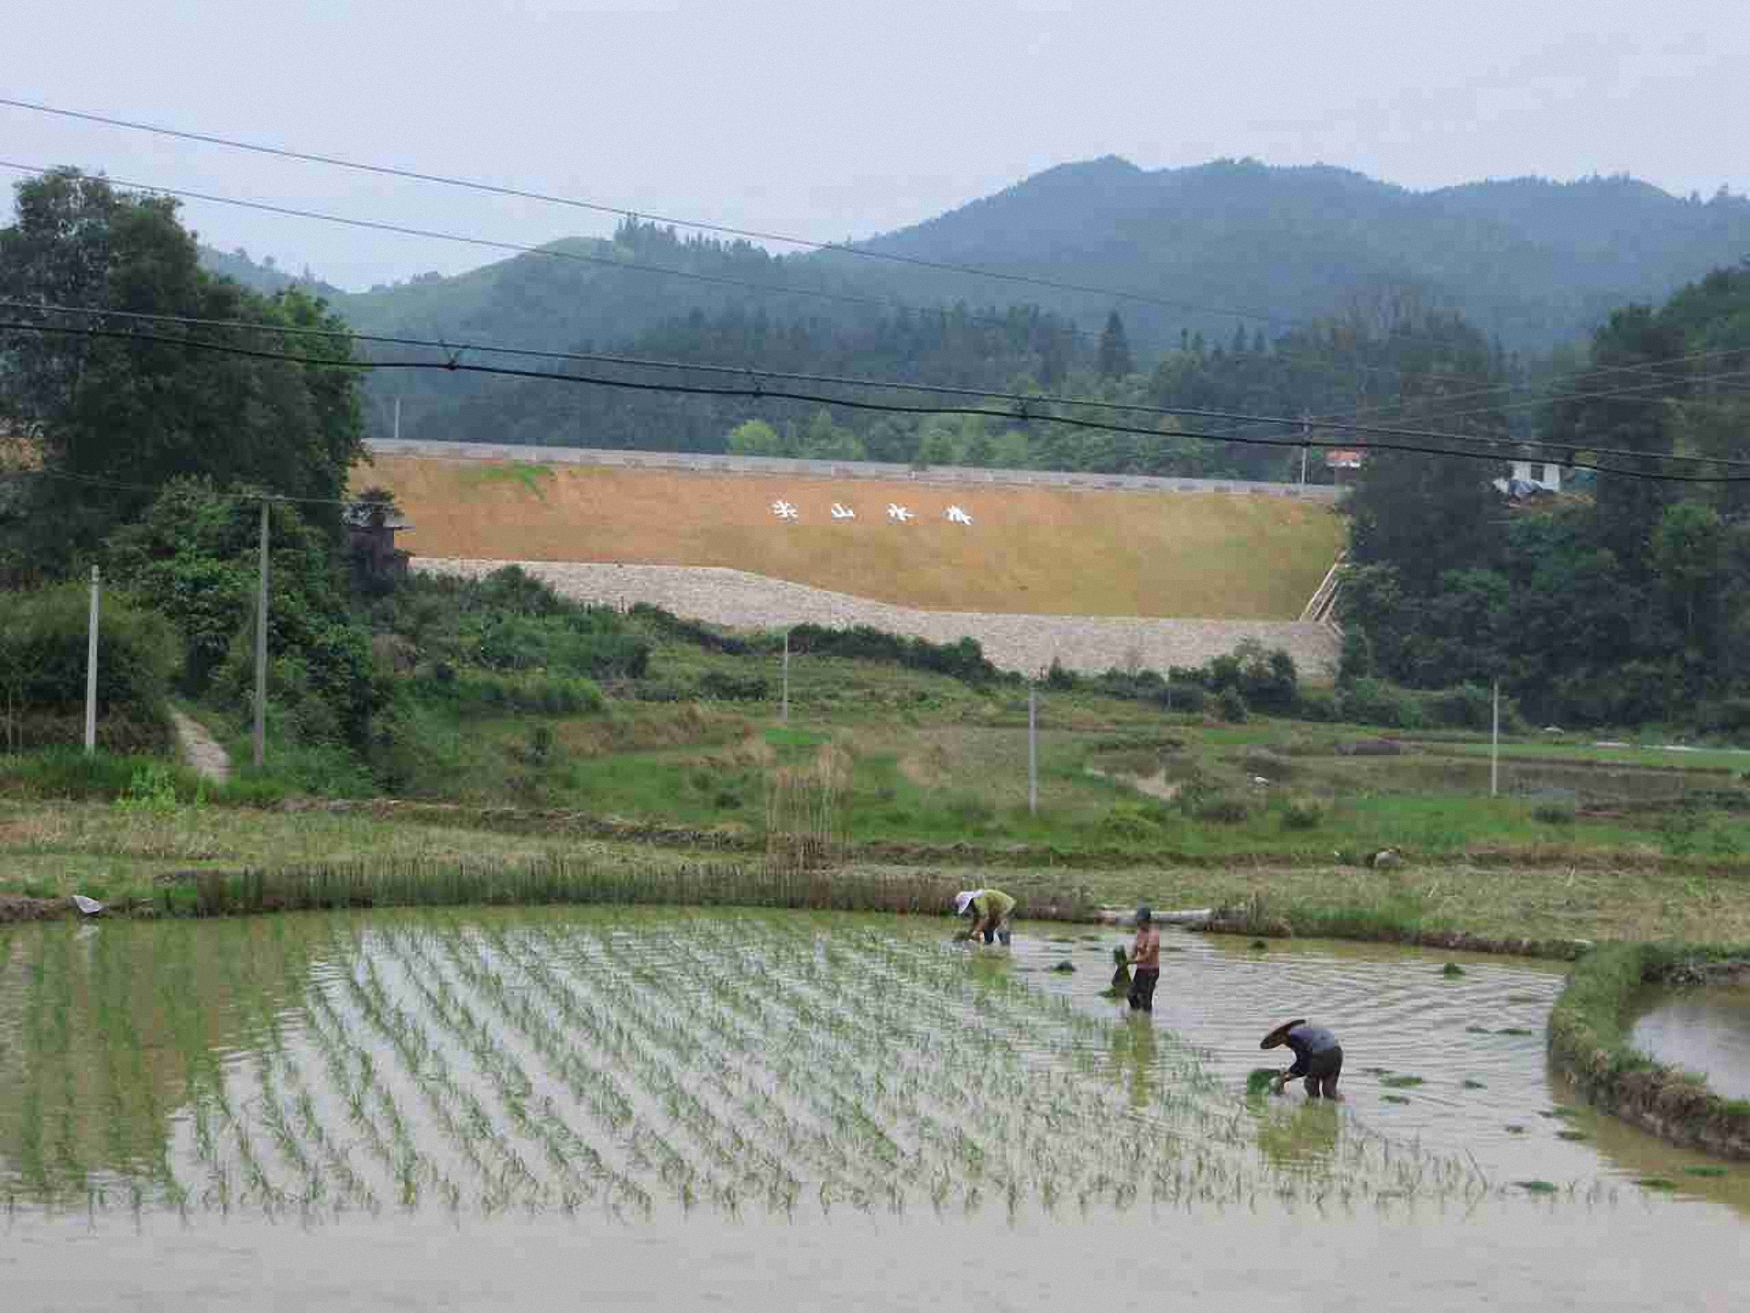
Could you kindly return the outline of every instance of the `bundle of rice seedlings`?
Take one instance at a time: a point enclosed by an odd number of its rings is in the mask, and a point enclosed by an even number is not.
[[[1280,1075],[1278,1069],[1268,1068],[1257,1068],[1252,1070],[1247,1079],[1247,1096],[1255,1096],[1268,1093]]]
[[[1109,988],[1101,993],[1103,997],[1114,998],[1127,996],[1132,983],[1126,951],[1121,947],[1114,947],[1112,951],[1113,959],[1116,965]]]

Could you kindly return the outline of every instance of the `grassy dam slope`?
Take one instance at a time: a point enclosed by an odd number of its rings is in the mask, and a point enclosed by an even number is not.
[[[1023,486],[539,464],[379,453],[356,482],[390,487],[414,527],[399,538],[419,558],[725,567],[905,607],[964,612],[1294,621],[1343,546],[1344,522],[1328,502],[1224,492],[1151,492]],[[797,519],[781,519],[773,509],[779,501],[795,507]],[[949,507],[962,508],[972,524],[950,522]],[[896,523],[888,505],[904,507],[914,518]],[[855,518],[834,518],[835,503]]]

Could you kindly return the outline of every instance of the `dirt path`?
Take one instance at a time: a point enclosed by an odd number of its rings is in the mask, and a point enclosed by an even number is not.
[[[196,721],[181,712],[172,710],[171,716],[183,758],[203,778],[211,783],[225,784],[230,776],[230,760],[224,748]]]

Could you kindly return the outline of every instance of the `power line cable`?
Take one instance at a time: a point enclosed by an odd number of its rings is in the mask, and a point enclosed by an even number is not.
[[[1004,401],[1020,406],[1064,406],[1167,417],[1227,420],[1278,427],[1303,427],[1302,421],[1288,417],[1254,415],[1203,408],[1169,407],[1042,394],[1027,394],[873,378],[771,370],[713,363],[665,360],[600,353],[562,351],[412,337],[147,312],[118,311],[0,298],[0,308],[60,313],[207,328],[221,328],[304,337],[347,337],[364,341],[437,350],[456,360],[469,351],[556,361],[734,376],[755,379],[756,391],[765,380]],[[1527,441],[1511,437],[1335,422],[1320,426],[1343,432],[1525,449],[1549,447],[1565,455],[1579,444]],[[1674,453],[1664,459],[1704,464],[1750,466],[1750,460]],[[1597,455],[1642,456],[1630,449],[1580,447]],[[1047,423],[1062,417],[1038,412],[1022,417]],[[1274,445],[1323,445],[1292,439]]]
[[[784,400],[894,414],[978,416],[1024,422],[1036,419],[1078,429],[1159,438],[1183,437],[1197,440],[1283,448],[1343,446],[1362,449],[1494,461],[1500,457],[1473,449],[1454,449],[1373,438],[1339,443],[1314,439],[1248,436],[1237,439],[1227,434],[1182,430],[1169,432],[1070,416],[1036,416],[993,408],[957,405],[911,405],[828,396],[753,383],[714,387],[685,383],[616,379],[463,363],[455,358],[445,361],[363,361],[295,355],[197,339],[124,330],[0,321],[0,329],[151,342],[284,363],[359,371],[402,370],[480,374],[669,394]],[[1750,475],[1690,475],[1624,468],[1574,460],[1569,467],[1653,481],[1707,484],[1750,482]],[[1624,454],[1645,461],[1674,459],[1663,454],[1634,452]],[[334,499],[283,498],[315,504],[352,504]],[[39,471],[54,477],[82,477],[59,472]]]

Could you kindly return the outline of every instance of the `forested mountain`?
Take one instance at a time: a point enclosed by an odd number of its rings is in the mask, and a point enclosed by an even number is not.
[[[926,223],[863,243],[885,253],[1138,293],[1151,301],[1061,290],[826,252],[778,257],[749,242],[686,238],[655,224],[624,222],[612,239],[573,239],[451,278],[431,274],[357,295],[316,287],[357,329],[463,341],[670,352],[710,339],[720,362],[776,368],[829,360],[841,369],[998,388],[1023,375],[1046,387],[1062,362],[986,351],[978,368],[944,376],[940,351],[899,359],[886,349],[896,326],[935,315],[945,335],[967,340],[940,312],[964,325],[1025,304],[1027,315],[1060,323],[1063,350],[1090,360],[1108,313],[1119,309],[1138,371],[1185,359],[1182,348],[1274,345],[1284,333],[1311,334],[1336,317],[1389,323],[1401,305],[1457,313],[1509,355],[1539,353],[1589,335],[1617,305],[1654,300],[1750,251],[1750,200],[1725,194],[1681,199],[1627,178],[1594,178],[1566,184],[1523,178],[1416,193],[1334,167],[1272,168],[1248,160],[1150,172],[1112,157],[1054,168]],[[370,431],[388,433],[394,394],[403,397],[403,429],[499,438],[506,424],[537,441],[542,407],[519,403],[500,415],[490,398],[510,395],[505,385],[408,373],[371,382]],[[631,409],[619,405],[620,421],[597,426],[588,402],[568,406],[570,440],[617,446]],[[711,446],[697,416],[716,408],[680,407],[694,417],[670,437],[651,430],[632,440],[644,445]],[[258,287],[284,285],[284,272],[213,253],[214,266]],[[1383,391],[1378,376],[1368,389],[1302,401],[1312,411],[1376,403]]]
[[[209,272],[231,278],[250,290],[269,296],[294,288],[337,303],[348,295],[343,290],[315,277],[307,266],[295,276],[279,268],[275,257],[268,255],[258,262],[242,247],[227,252],[202,244],[198,249],[200,266]]]
[[[1662,299],[1679,285],[1750,251],[1750,200],[1730,195],[1682,200],[1631,178],[1590,178],[1563,185],[1539,179],[1480,182],[1421,194],[1333,167],[1272,168],[1252,161],[1220,161],[1196,167],[1145,171],[1115,156],[1058,167],[925,223],[865,243],[878,251],[1128,290],[1183,303],[1184,308],[1123,303],[1135,337],[1175,338],[1180,329],[1231,332],[1235,318],[1198,312],[1192,306],[1247,309],[1302,319],[1329,314],[1353,297],[1396,286],[1416,287],[1428,301],[1455,310],[1512,349],[1541,349],[1592,331],[1612,307],[1629,300]],[[1111,298],[1063,298],[1040,291],[1026,297],[1084,318],[1104,313]],[[889,275],[908,297],[943,287],[942,275],[910,270]],[[947,295],[964,295],[958,279]]]

